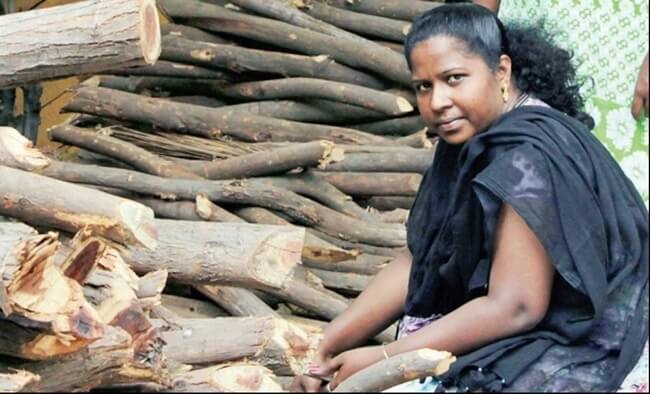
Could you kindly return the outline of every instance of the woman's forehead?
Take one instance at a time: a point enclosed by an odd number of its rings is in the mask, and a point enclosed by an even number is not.
[[[456,38],[447,36],[439,35],[427,39],[416,44],[411,54],[411,58],[414,74],[420,69],[441,69],[459,67],[467,67],[474,66],[477,61],[482,62],[480,56],[471,53],[464,42]]]

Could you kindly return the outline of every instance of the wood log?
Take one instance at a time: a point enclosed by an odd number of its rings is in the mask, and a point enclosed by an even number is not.
[[[406,21],[412,21],[421,14],[441,4],[440,2],[417,0],[317,0],[326,3],[330,5],[364,14],[376,15],[388,18],[405,20]]]
[[[54,161],[50,161],[48,166],[37,170],[49,177],[80,183],[91,183],[123,189],[147,195],[154,195],[169,199],[177,199],[193,200],[198,195],[204,195],[212,201],[234,204],[259,206],[282,211],[289,215],[296,222],[312,226],[335,236],[375,245],[390,246],[403,246],[405,242],[405,230],[400,226],[367,226],[364,221],[345,215],[284,189],[270,188],[261,182],[253,180],[228,182],[224,181],[204,181],[176,179],[172,180],[141,173],[112,168],[89,166]],[[28,155],[36,154],[23,144],[19,153],[12,156],[22,159]],[[13,164],[25,168],[32,168],[29,160],[19,164]],[[0,154],[0,164],[5,164],[2,159],[9,154]],[[46,159],[43,155],[41,161]],[[142,205],[130,202],[138,206]]]
[[[197,179],[201,178],[179,164],[166,160],[135,145],[112,137],[110,127],[97,131],[92,131],[68,125],[60,125],[48,130],[49,137],[54,141],[87,149],[91,151],[123,161],[138,170],[163,177],[187,179]]]
[[[153,65],[124,68],[106,71],[104,74],[120,75],[125,76],[149,76],[170,77],[190,79],[200,79],[220,81],[235,82],[241,80],[240,76],[235,73],[224,70],[219,70],[202,67],[191,64],[187,64],[165,60],[159,60]]]
[[[86,113],[147,124],[151,126],[211,138],[215,138],[225,134],[247,141],[261,141],[266,140],[308,142],[319,139],[337,142],[381,144],[388,143],[385,139],[367,133],[331,126],[319,126],[252,115],[242,116],[240,112],[231,113],[203,107],[148,98],[124,92],[103,88],[79,87],[70,103],[64,107],[64,111]]]
[[[292,324],[300,328],[311,336],[317,339],[317,341],[321,339],[323,332],[329,323],[325,321],[306,318],[294,315],[288,315],[282,314],[281,316]],[[373,338],[373,340],[379,343],[389,343],[395,341],[396,326],[391,326]]]
[[[198,195],[195,202],[189,201],[165,201],[160,199],[150,198],[133,198],[133,200],[151,208],[154,212],[157,218],[190,221],[226,222],[231,223],[244,222],[239,217],[220,207],[213,203],[204,196]]]
[[[351,273],[368,276],[375,275],[389,263],[394,257],[376,256],[364,253],[352,259],[338,262],[334,261],[310,260],[305,259],[304,263],[305,267],[312,269],[323,270],[332,272]],[[325,283],[327,281],[321,277]]]
[[[323,287],[347,294],[359,294],[366,288],[372,279],[372,277],[368,275],[364,275],[346,272],[334,272],[327,270],[322,270],[313,268],[309,268],[309,271],[323,281]]]
[[[215,81],[208,79],[194,79],[171,77],[149,76],[123,76],[101,75],[92,77],[85,81],[81,86],[98,87],[133,93],[137,93],[149,96],[159,96],[166,99],[170,95],[176,95],[199,94],[207,96],[212,94],[211,84]]]
[[[300,260],[305,230],[295,227],[264,226],[260,225],[173,221],[169,220],[155,220],[160,235],[158,247],[153,251],[129,249],[123,253],[124,257],[137,272],[144,273],[160,269],[167,269],[171,279],[190,284],[228,284],[259,288],[274,287],[281,287]]]
[[[214,180],[253,177],[286,172],[301,167],[306,167],[322,165],[326,165],[331,162],[343,160],[343,152],[332,143],[328,141],[315,141],[310,143],[292,144],[280,148],[254,153],[220,161],[188,163],[188,167],[197,174],[205,178]]]
[[[313,98],[324,99],[349,104],[394,116],[413,112],[413,106],[404,98],[380,91],[346,83],[312,78],[286,78],[272,80],[248,82],[233,85],[225,84],[214,84],[214,92],[218,95],[233,99],[248,101],[296,98]]]
[[[261,393],[283,392],[282,386],[278,383],[274,374],[267,368],[259,364],[246,362],[248,363],[227,364],[204,369],[200,369],[185,373],[175,376],[172,387],[169,392],[176,392],[180,393],[189,392],[238,392]]]
[[[151,248],[156,246],[156,235],[153,223],[153,212],[140,204],[91,189],[60,181],[28,172],[0,166],[0,177],[4,178],[3,185],[4,195],[0,210],[0,214],[13,217],[31,224],[55,228],[74,233],[84,227],[88,227],[114,241],[126,244],[136,244]],[[94,201],[89,206],[88,201]]]
[[[292,326],[283,319],[270,316],[267,317],[239,318],[194,319],[175,321],[173,325],[155,319],[154,324],[159,328],[167,345],[165,351],[169,359],[188,364],[214,364],[245,359],[257,361],[279,374],[297,374],[304,371],[315,345],[302,330]]]
[[[162,303],[162,294],[167,284],[168,274],[167,270],[159,270],[146,274],[138,279],[136,294],[139,303],[142,309],[146,312],[150,312],[153,307]]]
[[[372,153],[347,153],[343,160],[322,167],[321,171],[350,172],[379,172],[424,173],[433,162],[434,151],[429,149],[420,149],[410,152]]]
[[[401,354],[379,362],[356,373],[351,376],[335,388],[333,392],[379,392],[409,381],[431,376],[440,376],[449,370],[451,364],[456,360],[449,352],[441,352],[428,349],[423,349],[417,351]]]
[[[40,380],[25,387],[30,392],[85,392],[100,386],[123,382],[153,382],[165,385],[169,384],[169,378],[164,371],[156,371],[160,374],[139,370],[134,372],[130,368],[134,353],[131,336],[121,328],[106,326],[103,337],[80,351],[54,360],[16,365],[16,368],[23,369],[39,376]]]
[[[92,1],[1,16],[2,34],[0,41],[0,89],[25,85],[40,81],[82,74],[98,73],[108,69],[145,63],[154,64],[161,52],[161,39],[157,8],[154,0],[116,0]]]
[[[339,172],[325,173],[319,173],[330,183],[346,194],[356,196],[415,196],[422,180],[422,175],[410,173],[392,173],[370,172],[363,173],[355,172]]]
[[[331,113],[337,117],[343,119],[351,119],[355,122],[379,120],[383,120],[388,118],[387,114],[376,111],[373,111],[368,109],[333,101],[316,99],[304,100],[308,104],[316,107],[324,111]]]
[[[405,209],[409,210],[412,206],[414,201],[414,197],[402,196],[379,196],[375,197],[372,197],[367,200],[367,205],[376,209],[384,211],[388,211],[396,209]]]
[[[345,40],[285,23],[264,18],[229,11],[224,8],[209,4],[190,3],[176,0],[162,0],[161,5],[172,17],[187,18],[187,24],[211,31],[232,34],[308,54],[315,55],[326,54],[343,64],[372,71],[388,79],[398,82],[407,87],[410,83],[410,77],[405,59],[393,52],[373,44],[366,44],[357,40]]]
[[[402,247],[394,247],[380,246],[357,242],[351,242],[322,232],[313,228],[308,228],[307,232],[321,239],[338,246],[340,248],[347,250],[356,255],[363,253],[374,255],[394,257],[402,253]]]
[[[161,58],[183,63],[227,69],[237,73],[256,71],[294,77],[308,77],[343,82],[375,89],[381,89],[387,85],[384,81],[368,74],[338,63],[323,55],[313,56],[306,56],[274,51],[253,49],[230,45],[199,42],[174,36],[165,36],[163,40],[163,46]]]
[[[398,223],[405,224],[408,220],[409,215],[410,211],[406,209],[399,208],[391,211],[381,212],[376,213],[381,217],[383,221],[390,223]]]
[[[325,3],[321,3],[316,1],[311,1],[307,6],[302,8],[303,11],[317,19],[325,21],[333,25],[356,33],[365,36],[370,36],[400,43],[404,41],[411,28],[411,23],[374,15],[350,11],[330,6]]]
[[[167,309],[175,315],[174,320],[185,319],[212,319],[222,317],[229,317],[230,315],[227,311],[211,302],[197,299],[178,296],[168,294],[164,294],[162,298],[162,306]]]
[[[410,116],[373,122],[364,123],[348,126],[348,127],[379,135],[392,135],[407,136],[423,129],[427,126],[419,114],[415,116]]]
[[[407,136],[395,138],[390,138],[398,145],[403,145],[426,150],[434,151],[434,142],[429,139],[428,129],[426,128]]]
[[[215,286],[199,285],[196,289],[222,308],[228,311],[232,316],[239,317],[252,317],[277,316],[276,312],[250,290],[242,288],[223,286]]]
[[[175,102],[182,103],[204,106],[214,108],[222,107],[228,104],[224,101],[220,100],[210,97],[200,96],[195,95],[191,96],[176,96],[168,97],[168,100]]]
[[[170,37],[176,37],[194,41],[198,41],[216,44],[225,44],[234,45],[233,42],[222,37],[212,34],[200,29],[189,26],[176,24],[171,22],[161,25],[161,34],[164,42],[165,38]]]

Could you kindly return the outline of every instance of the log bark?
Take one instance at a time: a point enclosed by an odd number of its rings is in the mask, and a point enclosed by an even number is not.
[[[351,273],[362,275],[371,276],[376,274],[391,262],[394,257],[376,256],[364,253],[352,259],[343,261],[329,261],[309,260],[305,259],[304,263],[305,267],[332,272]]]
[[[441,4],[439,2],[416,0],[323,0],[316,0],[318,1],[325,2],[330,5],[360,13],[381,16],[388,18],[398,19],[408,21],[412,21],[421,14]]]
[[[92,131],[68,125],[62,125],[51,128],[48,132],[51,139],[69,145],[80,147],[124,162],[136,169],[147,173],[164,177],[187,179],[197,179],[201,178],[179,164],[166,160],[135,145],[112,137],[110,127],[97,131]]]
[[[103,88],[79,87],[70,103],[64,107],[64,111],[86,113],[147,124],[151,126],[211,138],[215,138],[225,134],[246,141],[287,141],[308,142],[318,139],[351,143],[388,144],[386,139],[369,134],[337,127],[306,124],[252,115],[243,116],[238,112],[232,113],[188,104],[176,103],[165,100],[157,100],[119,91]]]
[[[308,77],[343,82],[375,89],[382,89],[387,84],[380,79],[350,67],[337,63],[326,56],[307,56],[273,51],[252,49],[231,45],[215,44],[200,42],[173,36],[163,37],[163,46],[161,58],[183,63],[227,69],[237,73],[242,73],[251,71],[278,74],[294,77]]]
[[[154,212],[157,218],[187,221],[229,222],[230,223],[243,222],[243,220],[224,209],[209,201],[205,196],[198,195],[195,202],[189,201],[165,201],[160,199],[148,198],[133,198],[133,200],[151,208]]]
[[[328,141],[315,141],[309,143],[293,144],[275,149],[254,153],[220,161],[188,163],[188,167],[196,174],[205,178],[216,180],[223,179],[246,178],[281,173],[301,167],[308,167],[322,165],[326,165],[331,162],[335,162],[343,159],[343,153],[340,149],[336,149],[335,145]]]
[[[372,71],[386,78],[400,83],[406,86],[410,84],[410,74],[404,58],[389,50],[373,44],[367,44],[358,40],[345,40],[292,25],[282,22],[229,11],[224,8],[209,4],[188,3],[184,1],[172,0],[165,0],[161,2],[163,7],[172,17],[189,18],[188,24],[211,31],[232,34],[308,54],[313,55],[327,54],[336,60],[347,65]]]
[[[304,371],[314,345],[303,331],[291,325],[282,319],[273,317],[238,318],[229,318],[180,320],[170,324],[162,321],[154,320],[154,324],[159,328],[167,345],[165,349],[168,359],[187,364],[214,364],[245,359],[259,362],[280,375],[297,374]]]
[[[331,173],[320,173],[325,179],[344,193],[349,195],[358,196],[415,196],[422,180],[422,175],[410,173],[392,173],[370,172],[363,173],[357,172],[335,172]]]
[[[222,37],[212,34],[200,29],[189,26],[172,23],[168,23],[161,26],[161,34],[164,42],[165,38],[170,37],[176,37],[192,41],[199,41],[209,43],[234,45],[234,43]]]
[[[331,113],[339,118],[346,119],[350,119],[355,122],[379,120],[383,120],[390,117],[385,114],[377,111],[373,111],[368,109],[342,103],[327,100],[313,99],[305,100],[305,102],[322,110]]]
[[[272,80],[248,82],[233,85],[219,84],[214,84],[214,92],[219,95],[233,99],[248,101],[296,98],[310,98],[323,99],[353,105],[394,116],[402,115],[413,112],[414,108],[408,101],[401,97],[384,92],[346,83],[330,81],[313,78],[285,78]]]
[[[210,96],[212,91],[211,86],[214,80],[181,78],[171,77],[147,76],[122,76],[102,75],[93,77],[83,82],[81,86],[98,87],[133,93],[140,93],[152,96],[159,96],[166,99],[170,94],[177,95],[200,94],[206,96]]]
[[[359,294],[367,287],[372,279],[372,277],[368,275],[364,275],[346,272],[334,272],[326,270],[322,270],[313,268],[309,268],[309,271],[323,281],[323,287],[347,294]]]
[[[304,12],[316,18],[327,22],[335,26],[366,36],[370,36],[400,43],[404,41],[411,28],[411,23],[390,18],[350,11],[330,6],[316,1],[312,1],[307,6],[302,8]]]
[[[137,1],[124,0],[92,1],[1,16],[2,34],[0,39],[0,89],[25,85],[40,81],[76,75],[97,73],[110,69],[144,63],[153,64],[158,58],[161,48],[161,39],[157,8],[154,0],[141,0]]]
[[[430,376],[439,376],[448,371],[451,364],[456,360],[449,352],[441,352],[428,349],[423,349],[417,351],[401,354],[379,362],[356,373],[351,376],[334,389],[334,392],[379,392],[406,382]]]
[[[252,317],[277,316],[276,312],[250,290],[242,288],[223,286],[215,286],[199,285],[196,289],[222,308],[228,311],[232,316],[239,317]]]
[[[167,268],[171,279],[188,284],[228,284],[259,288],[280,287],[287,281],[292,271],[299,262],[304,238],[304,230],[296,227],[285,227],[238,224],[157,220],[156,225],[159,232],[159,244],[155,251],[130,249],[122,253],[124,257],[137,272],[144,273]]]
[[[367,200],[367,205],[376,209],[384,211],[388,211],[396,209],[403,209],[410,210],[414,202],[415,197],[395,196],[378,196],[376,197],[372,197]]]
[[[175,376],[173,384],[169,392],[237,392],[262,393],[283,392],[282,386],[278,383],[275,375],[267,368],[259,364],[253,363],[239,363],[235,364],[227,364],[209,368],[196,370]]]
[[[321,171],[348,172],[399,172],[404,173],[409,172],[423,174],[433,162],[434,151],[430,149],[420,149],[410,152],[372,153],[347,153],[343,160],[322,167]]]
[[[162,307],[168,309],[175,317],[171,320],[188,319],[210,319],[227,317],[231,316],[227,311],[211,302],[185,297],[164,294],[162,298]]]

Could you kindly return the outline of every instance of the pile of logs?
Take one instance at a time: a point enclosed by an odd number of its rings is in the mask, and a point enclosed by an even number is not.
[[[436,148],[417,112],[401,44],[415,16],[438,4],[421,0],[158,0],[158,5],[171,22],[162,26],[160,58],[155,64],[116,68],[85,79],[63,111],[75,114],[70,120],[49,130],[50,139],[65,145],[56,154],[44,155],[12,129],[0,129],[0,175],[3,180],[0,214],[33,226],[0,221],[0,325],[5,326],[0,341],[12,343],[0,355],[17,358],[6,362],[0,356],[0,385],[25,390],[82,390],[112,387],[162,391],[281,391],[306,367],[328,321],[338,316],[372,279],[377,272],[406,248],[405,220],[425,171],[431,163]],[[420,351],[387,360],[388,374],[367,371],[345,383],[345,390],[373,391],[418,377],[442,373],[454,359],[448,353]],[[374,338],[374,344],[394,340],[394,325]]]

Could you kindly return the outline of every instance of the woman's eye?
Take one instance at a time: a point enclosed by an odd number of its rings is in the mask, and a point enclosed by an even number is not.
[[[423,83],[418,83],[414,86],[416,93],[421,93],[429,91],[431,88],[431,84],[426,82],[421,82]]]
[[[462,81],[465,77],[465,75],[460,74],[456,74],[454,75],[450,75],[447,80],[449,84],[456,84]]]

